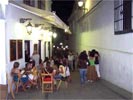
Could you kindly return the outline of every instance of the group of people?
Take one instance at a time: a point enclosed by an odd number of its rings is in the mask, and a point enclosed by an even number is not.
[[[67,82],[71,82],[70,70],[68,66],[68,62],[67,58],[63,57],[65,56],[61,56],[59,57],[55,56],[50,58],[46,57],[44,61],[42,62],[41,71],[44,71],[41,73],[51,73],[53,75],[54,79],[54,81],[53,79],[54,83],[54,84],[56,88],[56,81],[57,79],[61,79],[67,81]]]
[[[37,83],[38,79],[37,81],[38,77],[38,74],[37,69],[35,65],[35,61],[31,61],[29,62],[28,62],[24,68],[20,69],[19,68],[19,62],[14,62],[14,63],[13,67],[11,71],[12,80],[12,84],[11,87],[13,84],[14,83],[16,87],[15,91],[16,90],[15,92],[18,93],[19,86],[22,86],[22,88],[25,92],[26,88],[33,86],[36,86],[37,89],[38,87]]]
[[[98,51],[97,51],[94,49],[90,51],[89,50],[87,55],[87,52],[85,50],[80,53],[78,62],[78,66],[80,75],[80,79],[81,85],[84,85],[85,82],[94,82],[95,80],[99,80],[101,76],[100,77],[99,64],[99,59],[100,55],[99,55]]]
[[[27,90],[25,89],[28,88],[32,86],[36,86],[37,89],[41,84],[41,74],[44,73],[52,74],[54,78],[53,82],[55,87],[56,87],[57,83],[56,85],[56,80],[59,79],[66,81],[67,83],[72,81],[71,80],[70,71],[68,66],[68,62],[67,58],[63,57],[65,56],[57,57],[51,57],[49,58],[47,57],[46,56],[44,61],[40,60],[40,59],[37,53],[35,51],[31,57],[29,61],[27,62],[26,63],[25,67],[21,69],[19,69],[19,62],[14,62],[14,63],[13,67],[11,71],[11,75],[13,78],[12,84],[13,83],[15,83],[16,87],[16,92],[17,94],[18,90],[20,84],[18,83],[21,83],[21,85],[23,88],[23,90]]]
[[[26,64],[25,68],[19,69],[19,63],[17,62],[15,62],[11,71],[11,74],[13,78],[13,83],[17,84],[16,85],[16,94],[18,91],[18,86],[19,88],[18,82],[20,83],[24,91],[26,87],[36,86],[37,89],[39,84],[40,86],[41,82],[41,73],[49,73],[53,75],[53,81],[55,88],[56,86],[56,80],[59,79],[64,80],[68,83],[72,81],[71,75],[70,73],[74,71],[74,67],[73,67],[75,64],[75,68],[78,69],[79,69],[80,77],[80,81],[81,85],[85,85],[83,84],[87,81],[92,82],[98,79],[100,79],[99,64],[99,59],[100,55],[99,55],[98,51],[97,51],[93,49],[93,50],[86,52],[85,50],[80,53],[79,56],[77,53],[74,57],[74,53],[73,55],[72,52],[69,52],[67,56],[65,55],[57,56],[49,57],[51,58],[45,57],[44,61],[40,60],[40,58],[39,54],[35,51],[30,59]]]

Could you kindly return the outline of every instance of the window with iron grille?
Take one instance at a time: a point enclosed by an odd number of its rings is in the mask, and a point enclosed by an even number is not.
[[[132,11],[133,7],[132,4],[133,6],[133,1],[131,0],[114,0],[114,26],[115,34],[122,34],[129,33],[133,32],[133,24],[132,26],[133,22],[133,9]]]

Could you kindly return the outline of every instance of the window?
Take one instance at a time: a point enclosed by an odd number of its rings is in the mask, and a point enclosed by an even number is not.
[[[23,55],[22,51],[23,49],[22,44],[23,46],[22,41],[23,40],[10,40],[10,61],[14,61],[15,60],[20,59],[24,56],[21,55]]]
[[[23,3],[30,6],[31,2],[31,0],[23,0]]]
[[[42,7],[41,8],[42,1],[40,0],[38,0],[38,8],[41,9]]]
[[[35,5],[35,0],[23,0],[23,3],[30,6],[34,7]]]
[[[133,32],[132,22],[133,20],[133,15],[132,11],[133,7],[132,9],[133,1],[131,0],[115,0],[114,3],[114,26],[115,34],[123,34]]]
[[[38,0],[38,8],[40,9],[44,9],[45,11],[45,3],[50,1],[48,0]]]

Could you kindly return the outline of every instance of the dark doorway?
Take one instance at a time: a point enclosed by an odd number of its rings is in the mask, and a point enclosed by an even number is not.
[[[38,44],[34,44],[34,51],[37,51],[38,53]]]
[[[25,62],[29,62],[30,58],[30,40],[25,40],[24,43],[25,49],[24,47],[25,51]]]
[[[41,40],[39,40],[38,53],[39,51],[40,59],[41,57]]]

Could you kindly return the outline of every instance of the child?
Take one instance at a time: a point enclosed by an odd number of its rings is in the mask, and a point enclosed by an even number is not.
[[[18,62],[14,62],[13,69],[12,67],[11,74],[12,78],[13,76],[12,83],[13,86],[13,82],[14,83],[16,87],[16,91],[14,92],[18,93],[18,89],[19,81],[21,76],[20,71],[18,68],[19,68],[19,63]]]
[[[14,92],[18,93],[18,90],[19,84],[21,81],[21,74],[19,68],[19,62],[14,62],[14,63],[13,67],[11,71],[11,75],[13,78],[11,86],[14,84],[12,83],[14,83],[16,87],[16,91]],[[25,89],[23,85],[23,83],[21,83],[22,85],[23,90],[25,91]]]

